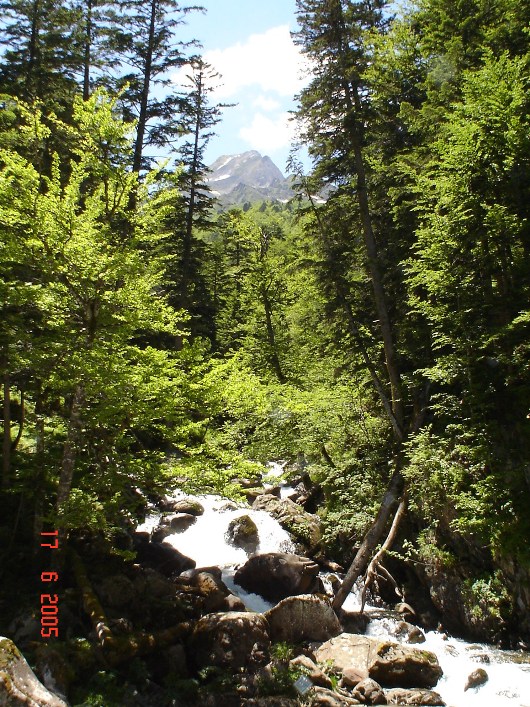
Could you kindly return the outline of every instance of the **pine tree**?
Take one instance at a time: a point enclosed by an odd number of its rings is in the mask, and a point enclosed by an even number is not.
[[[76,88],[75,77],[81,66],[81,52],[77,40],[77,12],[73,6],[56,0],[3,0],[0,6],[1,19],[0,32],[4,49],[1,62],[0,83],[3,91],[28,101],[40,99],[56,110],[63,111],[71,105]]]
[[[183,142],[176,150],[178,164],[181,171],[178,180],[181,190],[181,206],[175,214],[172,267],[169,273],[168,284],[171,300],[175,307],[187,310],[191,315],[192,335],[205,334],[214,340],[212,309],[208,305],[209,297],[203,278],[202,265],[206,256],[204,242],[196,236],[212,225],[212,211],[215,201],[207,182],[208,168],[204,161],[205,150],[214,134],[215,125],[221,120],[221,112],[228,104],[210,105],[209,98],[220,78],[210,65],[197,56],[189,64],[190,70],[186,77],[187,91],[180,96],[180,126],[183,136]]]
[[[186,15],[190,12],[203,9],[197,6],[183,6],[175,0],[123,0],[114,15],[112,32],[109,38],[110,46],[116,56],[119,69],[127,69],[109,83],[117,89],[126,87],[121,100],[124,108],[124,119],[136,121],[136,134],[132,164],[134,172],[140,172],[150,160],[144,157],[144,148],[148,145],[166,146],[180,134],[179,121],[174,119],[180,103],[174,92],[162,93],[172,83],[171,73],[184,65],[188,58],[183,52],[196,42],[184,43],[176,39],[176,29],[185,22]]]

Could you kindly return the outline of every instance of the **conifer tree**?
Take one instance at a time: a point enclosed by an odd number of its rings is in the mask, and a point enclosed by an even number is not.
[[[181,206],[175,213],[172,265],[168,274],[168,290],[171,294],[171,301],[175,307],[187,310],[192,316],[192,334],[205,334],[214,339],[212,312],[208,304],[209,296],[205,285],[202,265],[206,255],[203,241],[197,236],[212,224],[212,211],[215,201],[207,182],[209,170],[204,161],[205,150],[214,134],[214,128],[221,119],[222,110],[229,104],[210,104],[210,98],[220,79],[219,74],[200,57],[195,57],[190,63],[186,78],[187,91],[180,94],[180,128],[183,138],[176,151],[177,163],[181,170],[178,179],[181,191]]]
[[[0,37],[4,49],[0,66],[0,85],[3,91],[29,101],[37,99],[46,100],[49,106],[59,111],[70,105],[76,89],[75,77],[81,66],[81,53],[77,38],[77,12],[71,4],[55,0],[2,0],[0,7]]]
[[[136,121],[136,134],[132,164],[134,172],[140,172],[148,161],[144,157],[144,148],[148,145],[166,145],[179,136],[178,99],[173,91],[163,93],[172,82],[171,73],[184,65],[188,59],[184,51],[196,42],[184,43],[176,37],[177,28],[185,22],[186,15],[192,11],[203,10],[198,6],[183,6],[175,0],[122,0],[114,12],[112,33],[109,38],[110,46],[117,59],[119,75],[110,82],[115,88],[126,88],[122,98],[125,119]]]

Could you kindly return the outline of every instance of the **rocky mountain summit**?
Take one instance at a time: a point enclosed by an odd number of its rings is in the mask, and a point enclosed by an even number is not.
[[[218,197],[223,206],[240,205],[245,203],[266,200],[278,200],[284,202],[288,201],[293,195],[291,184],[293,180],[285,177],[269,156],[263,156],[258,152],[253,150],[235,155],[224,155],[218,158],[210,167],[211,173],[208,178],[207,182],[214,196]]]

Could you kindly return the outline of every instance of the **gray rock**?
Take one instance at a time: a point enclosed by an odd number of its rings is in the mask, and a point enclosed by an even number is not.
[[[401,640],[411,644],[418,644],[426,641],[423,631],[416,626],[405,621],[400,621],[392,631],[392,635]]]
[[[342,634],[321,645],[315,652],[317,662],[321,664],[330,661],[335,671],[341,672],[346,668],[352,668],[384,685],[402,687],[433,687],[442,675],[442,670],[434,653],[414,648],[355,634]]]
[[[380,684],[371,678],[365,678],[358,683],[352,694],[353,697],[364,704],[375,705],[387,704],[387,700]]]
[[[312,692],[312,695],[310,703],[311,707],[347,707],[350,705],[356,705],[363,704],[354,698],[349,696],[343,695],[328,689],[320,687],[315,687]]]
[[[280,524],[286,530],[298,541],[304,544],[312,551],[318,547],[321,541],[321,523],[318,516],[308,513],[298,505],[288,499],[279,499],[270,494],[265,494],[257,497],[253,504],[253,509],[264,510],[271,514]]]
[[[231,593],[221,579],[207,572],[198,572],[193,579],[193,583],[197,590],[198,594],[202,597],[204,610],[209,613],[220,610],[225,608],[226,597]]]
[[[213,665],[231,669],[266,663],[269,657],[270,640],[267,621],[261,614],[250,612],[211,613],[201,618],[196,624],[192,634],[187,643],[187,655],[197,668]]]
[[[156,528],[153,532],[151,538],[152,542],[160,543],[164,541],[167,537],[174,534],[176,532],[168,525],[163,525]]]
[[[160,504],[161,509],[166,512],[179,513],[184,513],[196,516],[203,515],[204,509],[201,503],[196,499],[189,497],[176,500],[168,499],[164,499]]]
[[[194,560],[184,555],[167,543],[161,542],[146,542],[138,533],[135,537],[135,549],[137,553],[137,561],[141,564],[148,566],[158,571],[167,576],[175,574],[179,574],[185,570],[195,568],[196,564]]]
[[[245,605],[241,599],[235,595],[229,594],[225,599],[223,609],[228,612],[238,611],[239,612],[244,612],[247,610]]]
[[[129,578],[122,574],[107,576],[101,583],[95,587],[96,591],[100,598],[102,603],[106,607],[110,607],[120,609],[128,606],[135,600],[136,592],[133,582]]]
[[[342,677],[340,682],[341,686],[348,687],[356,687],[360,682],[368,677],[368,673],[367,669],[360,669],[352,667],[345,667],[342,671]]]
[[[332,688],[332,683],[330,679],[316,664],[312,659],[305,655],[300,655],[289,662],[290,667],[297,670],[301,670],[312,682],[315,685],[327,688]]]
[[[342,628],[338,619],[329,602],[315,596],[307,594],[285,598],[264,614],[269,624],[271,640],[275,642],[284,641],[288,643],[296,644],[305,640],[316,641],[324,641],[341,633]]]
[[[385,691],[386,698],[389,705],[414,705],[444,707],[445,703],[439,694],[430,690],[420,689],[410,689],[395,688]]]
[[[482,668],[478,668],[471,673],[468,677],[464,689],[466,691],[471,688],[479,687],[484,684],[488,681],[489,677],[486,671]]]
[[[241,705],[245,707],[299,707],[299,702],[296,700],[282,696],[267,696],[269,697],[264,697],[245,699],[240,702]]]
[[[407,602],[402,602],[395,605],[395,610],[402,616],[405,621],[412,621],[416,619],[416,613],[414,609]]]
[[[344,628],[344,633],[360,634],[364,634],[370,620],[365,613],[346,611],[341,609],[338,613],[339,620]]]
[[[59,697],[51,693],[37,678],[20,652],[12,641],[4,637],[0,637],[0,704],[9,707],[64,707],[68,707],[67,703]]]
[[[319,567],[316,563],[302,556],[284,553],[268,553],[251,557],[235,574],[234,579],[236,583],[248,591],[259,594],[270,601],[278,601],[292,595],[312,593],[317,590],[319,585],[318,578]]]
[[[169,525],[169,526],[173,532],[183,532],[196,522],[198,514],[192,514],[188,512],[180,512],[171,515],[164,519],[164,525]]]
[[[254,521],[247,515],[243,515],[230,521],[225,537],[227,541],[237,547],[240,547],[249,552],[255,552],[259,541],[258,529]]]

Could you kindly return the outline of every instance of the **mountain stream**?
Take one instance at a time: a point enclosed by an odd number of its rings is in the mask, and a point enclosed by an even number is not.
[[[435,688],[449,707],[530,707],[530,653],[501,650],[487,644],[470,643],[435,631],[425,633],[426,641],[420,647],[434,652],[437,656],[444,674]],[[240,506],[219,496],[198,496],[204,512],[191,527],[184,531],[170,535],[164,540],[195,561],[197,567],[221,567],[223,580],[229,589],[241,599],[250,611],[264,612],[273,605],[256,594],[248,594],[232,580],[237,566],[245,563],[248,558],[246,551],[226,543],[225,536],[230,521],[242,515],[249,515],[257,525],[260,539],[257,553],[282,552],[295,552],[294,546],[287,532],[268,513]],[[391,630],[402,618],[368,605],[364,608],[370,619],[366,634],[399,642]],[[490,678],[483,686],[465,690],[467,677],[478,667],[484,667]],[[360,610],[360,590],[354,589],[347,599],[343,609],[354,611]],[[159,514],[153,514],[137,529],[150,531],[158,524]],[[291,490],[284,486],[281,496],[288,496]],[[185,495],[177,492],[175,498]]]

